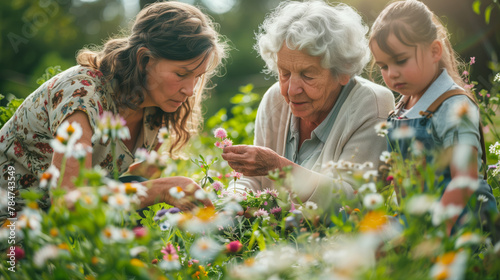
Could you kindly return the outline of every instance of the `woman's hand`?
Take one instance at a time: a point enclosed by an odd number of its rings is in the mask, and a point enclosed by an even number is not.
[[[144,161],[140,162],[135,162],[130,165],[126,173],[132,175],[138,176],[150,179],[155,179],[160,177],[161,175],[161,169],[159,168],[154,164],[150,164]]]
[[[201,204],[207,207],[214,207],[210,199],[198,200],[194,197],[195,192],[201,189],[199,185],[192,179],[185,177],[176,176],[176,177],[161,178],[140,183],[149,188],[147,192],[148,196],[141,199],[141,208],[149,206],[158,203],[163,202],[178,208],[183,211],[189,211],[201,205]],[[170,189],[174,188],[179,186],[185,194],[185,196],[179,199],[171,196]]]
[[[268,175],[268,172],[277,168],[281,168],[293,164],[285,158],[279,155],[270,148],[257,146],[245,145],[236,145],[234,146],[223,148],[222,158],[228,162],[229,166],[238,172],[242,173],[246,176],[264,176]]]

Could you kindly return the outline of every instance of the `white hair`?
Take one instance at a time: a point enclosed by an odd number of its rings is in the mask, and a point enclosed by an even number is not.
[[[368,27],[364,24],[360,15],[352,8],[345,4],[338,4],[332,7],[322,0],[318,1],[301,2],[291,1],[282,2],[271,14],[267,15],[256,36],[257,42],[254,47],[266,63],[265,73],[277,75],[277,54],[285,41],[288,48],[306,51],[309,55],[322,57],[321,66],[331,71],[335,75],[346,74],[350,76],[361,73],[370,58],[367,37]]]

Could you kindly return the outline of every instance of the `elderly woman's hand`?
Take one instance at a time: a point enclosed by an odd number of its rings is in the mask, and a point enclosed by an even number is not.
[[[227,161],[230,167],[246,176],[264,176],[268,175],[268,172],[277,168],[281,168],[288,165],[293,164],[285,158],[279,155],[270,148],[257,146],[245,145],[236,145],[234,146],[224,148],[222,158]]]

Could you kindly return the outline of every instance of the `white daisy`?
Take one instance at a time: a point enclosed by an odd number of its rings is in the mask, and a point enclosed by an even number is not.
[[[388,163],[388,161],[389,161],[391,157],[391,153],[387,151],[383,151],[381,154],[379,159],[383,162]]]
[[[400,139],[413,138],[415,135],[415,130],[413,127],[407,126],[402,126],[395,129],[394,130],[391,136],[394,139]]]
[[[388,134],[388,130],[392,127],[391,123],[387,122],[383,121],[385,122],[381,122],[375,125],[375,131],[379,137],[380,136],[384,137]]]
[[[213,260],[219,253],[223,248],[223,246],[219,245],[216,241],[210,238],[206,237],[201,237],[194,242],[190,249],[190,254],[193,258],[201,261],[207,263]]]
[[[366,195],[365,194],[363,201],[363,205],[368,209],[375,209],[379,207],[383,204],[383,196],[377,193],[371,193]]]
[[[169,189],[169,194],[173,197],[177,199],[180,199],[184,197],[185,195],[184,191],[183,190],[180,186],[176,186]]]
[[[409,213],[415,215],[422,215],[430,211],[434,206],[434,205],[437,201],[434,197],[427,195],[418,195],[411,197],[408,201],[405,206],[408,212]]]

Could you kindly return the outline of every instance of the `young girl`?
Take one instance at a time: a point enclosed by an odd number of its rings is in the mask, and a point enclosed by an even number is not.
[[[421,2],[414,0],[392,2],[380,14],[373,25],[370,37],[370,46],[375,62],[379,67],[385,83],[390,89],[402,95],[401,101],[396,105],[396,110],[388,117],[392,127],[389,133],[389,148],[400,150],[405,159],[411,156],[412,145],[419,144],[426,151],[453,151],[453,159],[437,177],[443,174],[444,180],[438,183],[443,189],[440,205],[444,208],[458,209],[457,214],[446,220],[447,233],[452,234],[472,216],[476,217],[480,208],[481,223],[489,221],[492,214],[498,212],[492,191],[480,171],[483,163],[484,145],[480,128],[478,107],[471,94],[462,88],[464,84],[458,71],[457,60],[448,38],[447,31],[436,16]],[[426,152],[426,162],[433,162],[432,153]],[[471,207],[475,210],[473,215],[466,215]],[[482,202],[476,202],[481,194]],[[440,159],[445,158],[441,153]],[[469,207],[464,206],[469,202]],[[465,114],[457,116],[461,112]]]

